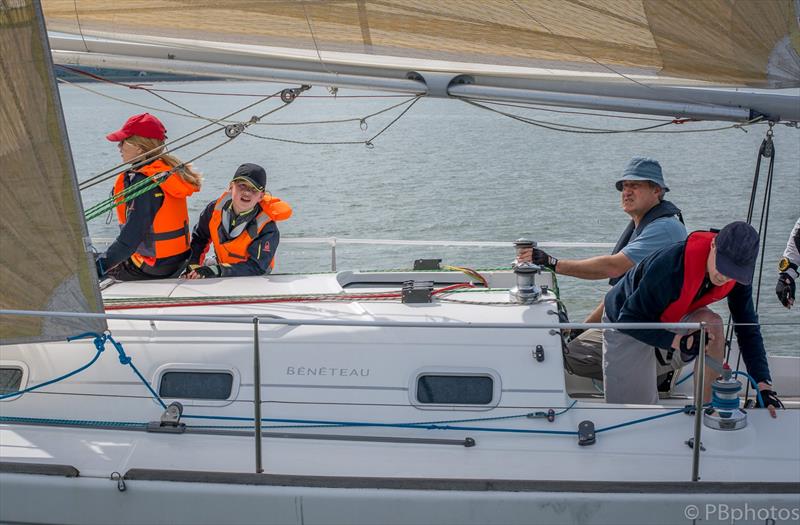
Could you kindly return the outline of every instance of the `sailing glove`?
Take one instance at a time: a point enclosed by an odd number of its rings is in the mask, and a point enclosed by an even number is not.
[[[538,265],[543,266],[555,272],[555,268],[558,262],[557,258],[551,256],[545,252],[539,249],[534,247],[532,254],[532,262]]]
[[[97,273],[97,275],[99,279],[103,279],[105,277],[106,273],[103,262],[103,258],[96,258],[95,261],[95,265]]]
[[[776,408],[784,408],[784,405],[778,397],[775,391],[770,389],[761,389],[760,392],[762,398],[765,406],[772,406]],[[761,408],[761,404],[757,402],[756,406]]]
[[[778,298],[782,305],[787,308],[791,308],[795,300],[796,285],[794,277],[788,272],[781,272],[779,275],[775,291]]]
[[[699,331],[695,331],[682,337],[679,342],[679,348],[683,356],[694,358],[699,354],[700,346],[700,342]],[[709,341],[709,332],[705,332],[705,344],[708,345]]]
[[[213,278],[221,276],[221,268],[217,265],[213,265],[211,266],[202,266],[196,269],[195,268],[195,272],[203,278]]]

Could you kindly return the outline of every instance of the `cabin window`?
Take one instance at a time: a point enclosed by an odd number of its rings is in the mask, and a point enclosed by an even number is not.
[[[492,403],[494,390],[494,381],[492,377],[487,375],[446,375],[424,374],[417,378],[416,392],[417,402],[421,404],[475,405],[488,405]]]
[[[161,376],[160,387],[160,396],[166,398],[189,399],[224,400],[230,397],[233,384],[233,375],[228,372],[206,371],[168,371]]]
[[[0,367],[0,395],[7,394],[19,391],[23,376],[23,370],[15,367]]]

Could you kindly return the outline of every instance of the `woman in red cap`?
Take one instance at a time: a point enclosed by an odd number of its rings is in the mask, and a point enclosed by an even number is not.
[[[124,163],[131,163],[132,168],[120,174],[115,182],[114,194],[118,195],[132,185],[151,177],[158,177],[160,184],[126,202],[120,196],[116,210],[121,230],[119,235],[105,253],[97,259],[98,275],[102,278],[108,275],[116,279],[125,281],[166,278],[175,276],[182,271],[190,252],[190,232],[186,198],[200,189],[202,176],[173,156],[165,153],[166,128],[154,115],[146,113],[130,117],[121,129],[106,136],[109,141],[117,142]]]

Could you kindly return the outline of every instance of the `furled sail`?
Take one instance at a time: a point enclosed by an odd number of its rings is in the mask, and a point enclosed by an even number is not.
[[[792,100],[762,97],[756,101],[740,94],[708,93],[707,87],[800,88],[800,29],[797,16],[800,0],[590,0],[439,0],[359,0],[327,2],[230,0],[223,2],[195,2],[156,0],[43,0],[56,63],[272,80],[422,92],[441,96],[452,95],[515,99],[515,92],[481,91],[482,87],[528,90],[524,97],[544,103],[704,118],[745,120],[759,114],[773,120],[799,120],[795,95]],[[541,93],[578,93],[586,97],[623,97],[635,100],[619,105],[617,101],[562,99]],[[450,92],[454,77],[472,86]],[[663,104],[643,104],[641,100],[659,101]]]
[[[5,0],[0,6],[0,112],[3,120],[0,129],[0,294],[0,309],[81,312],[103,312],[102,304],[91,257],[86,248],[87,231],[80,200],[59,97],[52,71],[52,65],[42,17],[37,3],[32,0]],[[86,331],[101,332],[107,327],[103,319],[23,317],[2,315],[0,319],[0,344],[63,339]]]

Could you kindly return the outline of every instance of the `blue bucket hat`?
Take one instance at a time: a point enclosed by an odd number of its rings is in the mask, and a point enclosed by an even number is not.
[[[715,238],[716,252],[716,267],[718,272],[746,286],[752,283],[756,260],[759,249],[759,235],[751,225],[742,221],[738,221],[726,225]]]
[[[657,184],[666,192],[670,190],[665,183],[661,167],[658,161],[650,158],[638,157],[634,157],[629,162],[624,171],[622,176],[616,183],[616,190],[622,191],[624,181],[628,180],[633,181],[650,181]]]

